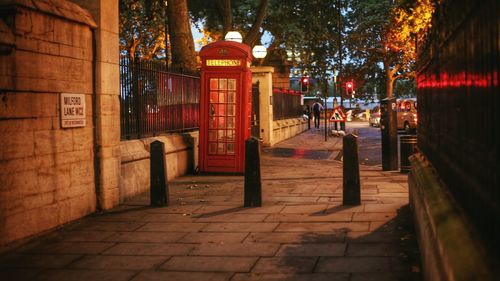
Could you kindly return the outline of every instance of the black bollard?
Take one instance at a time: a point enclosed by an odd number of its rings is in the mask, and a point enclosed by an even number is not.
[[[358,158],[357,136],[350,134],[343,138],[343,205],[361,205],[360,182]]]
[[[408,173],[411,169],[411,165],[409,159],[410,156],[414,154],[415,149],[417,141],[417,136],[413,135],[405,135],[400,137],[400,172],[403,173]]]
[[[150,205],[153,207],[157,207],[168,206],[169,196],[168,184],[166,168],[165,159],[165,148],[164,143],[156,140],[150,144]]]
[[[260,154],[260,143],[258,139],[254,137],[248,138],[245,143],[245,171],[244,194],[244,207],[260,207],[262,203],[261,184]]]
[[[382,159],[382,171],[398,170],[398,151],[397,120],[397,102],[395,98],[386,98],[381,101],[381,117],[380,121],[381,137]]]

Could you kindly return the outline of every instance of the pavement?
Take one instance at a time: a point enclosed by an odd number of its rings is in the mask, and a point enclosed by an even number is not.
[[[170,206],[157,208],[149,207],[149,193],[142,194],[109,212],[92,215],[35,239],[16,249],[0,256],[0,280],[107,280],[111,281],[198,280],[222,281],[267,280],[338,280],[347,281],[370,280],[420,280],[419,255],[408,205],[407,175],[395,171],[383,172],[379,166],[360,166],[361,194],[362,204],[358,206],[342,206],[342,162],[335,159],[342,147],[342,138],[331,137],[325,142],[324,131],[311,129],[272,148],[264,148],[261,159],[263,207],[243,208],[243,176],[213,175],[190,175],[181,177],[169,183],[170,193]]]

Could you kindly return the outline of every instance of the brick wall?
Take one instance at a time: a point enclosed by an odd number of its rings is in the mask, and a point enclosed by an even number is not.
[[[0,6],[0,24],[4,33],[14,37],[13,46],[1,42],[0,67],[0,141],[0,248],[10,242],[39,233],[78,218],[95,211],[96,203],[94,176],[92,101],[92,34],[91,29],[95,24],[88,13],[74,4],[62,0],[49,2],[33,0],[34,1],[10,1],[16,5]],[[63,129],[60,124],[60,93],[76,93],[85,95],[86,107],[86,126],[81,128]]]

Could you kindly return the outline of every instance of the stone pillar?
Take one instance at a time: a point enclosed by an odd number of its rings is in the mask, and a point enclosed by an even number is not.
[[[120,103],[119,88],[120,84],[119,75],[119,19],[118,0],[72,0],[76,3],[90,11],[98,26],[94,32],[95,48],[95,75],[94,80],[95,86],[95,113],[96,141],[95,146],[96,168],[96,187],[98,199],[98,207],[102,209],[109,209],[119,204],[120,156]]]
[[[272,94],[273,86],[272,79],[272,75],[274,71],[273,67],[265,67],[252,67],[252,83],[259,82],[260,104],[259,111],[260,109],[260,136],[263,141],[263,145],[267,146],[271,146],[273,143],[273,117]]]

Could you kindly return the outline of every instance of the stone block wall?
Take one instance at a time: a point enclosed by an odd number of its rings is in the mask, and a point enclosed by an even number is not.
[[[307,119],[303,118],[292,118],[288,119],[281,120],[273,121],[273,129],[271,141],[270,146],[275,144],[297,135],[303,132],[308,129],[308,123]]]
[[[0,248],[14,241],[37,234],[81,217],[95,211],[96,201],[94,178],[94,169],[92,103],[93,86],[92,45],[92,29],[96,25],[88,13],[73,3],[62,0],[61,1],[7,1],[8,5],[0,6],[0,23],[2,36],[8,35],[10,42],[0,41],[0,66]],[[86,126],[78,128],[61,128],[60,113],[60,93],[84,94],[86,105]]]
[[[167,174],[169,181],[184,174],[192,173],[197,164],[194,156],[198,154],[197,150],[199,135],[197,132],[182,134],[175,134],[144,139],[127,141],[121,142],[121,151],[122,155],[121,162],[120,195],[120,201],[122,202],[140,193],[149,191],[150,181],[150,145],[152,141],[159,140],[165,144],[165,154]]]
[[[282,141],[299,134],[308,129],[308,123],[307,119],[301,118],[293,118],[282,120],[273,121],[273,107],[270,101],[272,100],[272,91],[273,87],[279,87],[288,88],[289,81],[289,77],[281,73],[275,73],[273,67],[252,67],[252,83],[259,83],[260,104],[259,108],[260,114],[259,118],[260,128],[260,137],[264,146],[272,146]],[[281,69],[283,72],[283,66]]]

